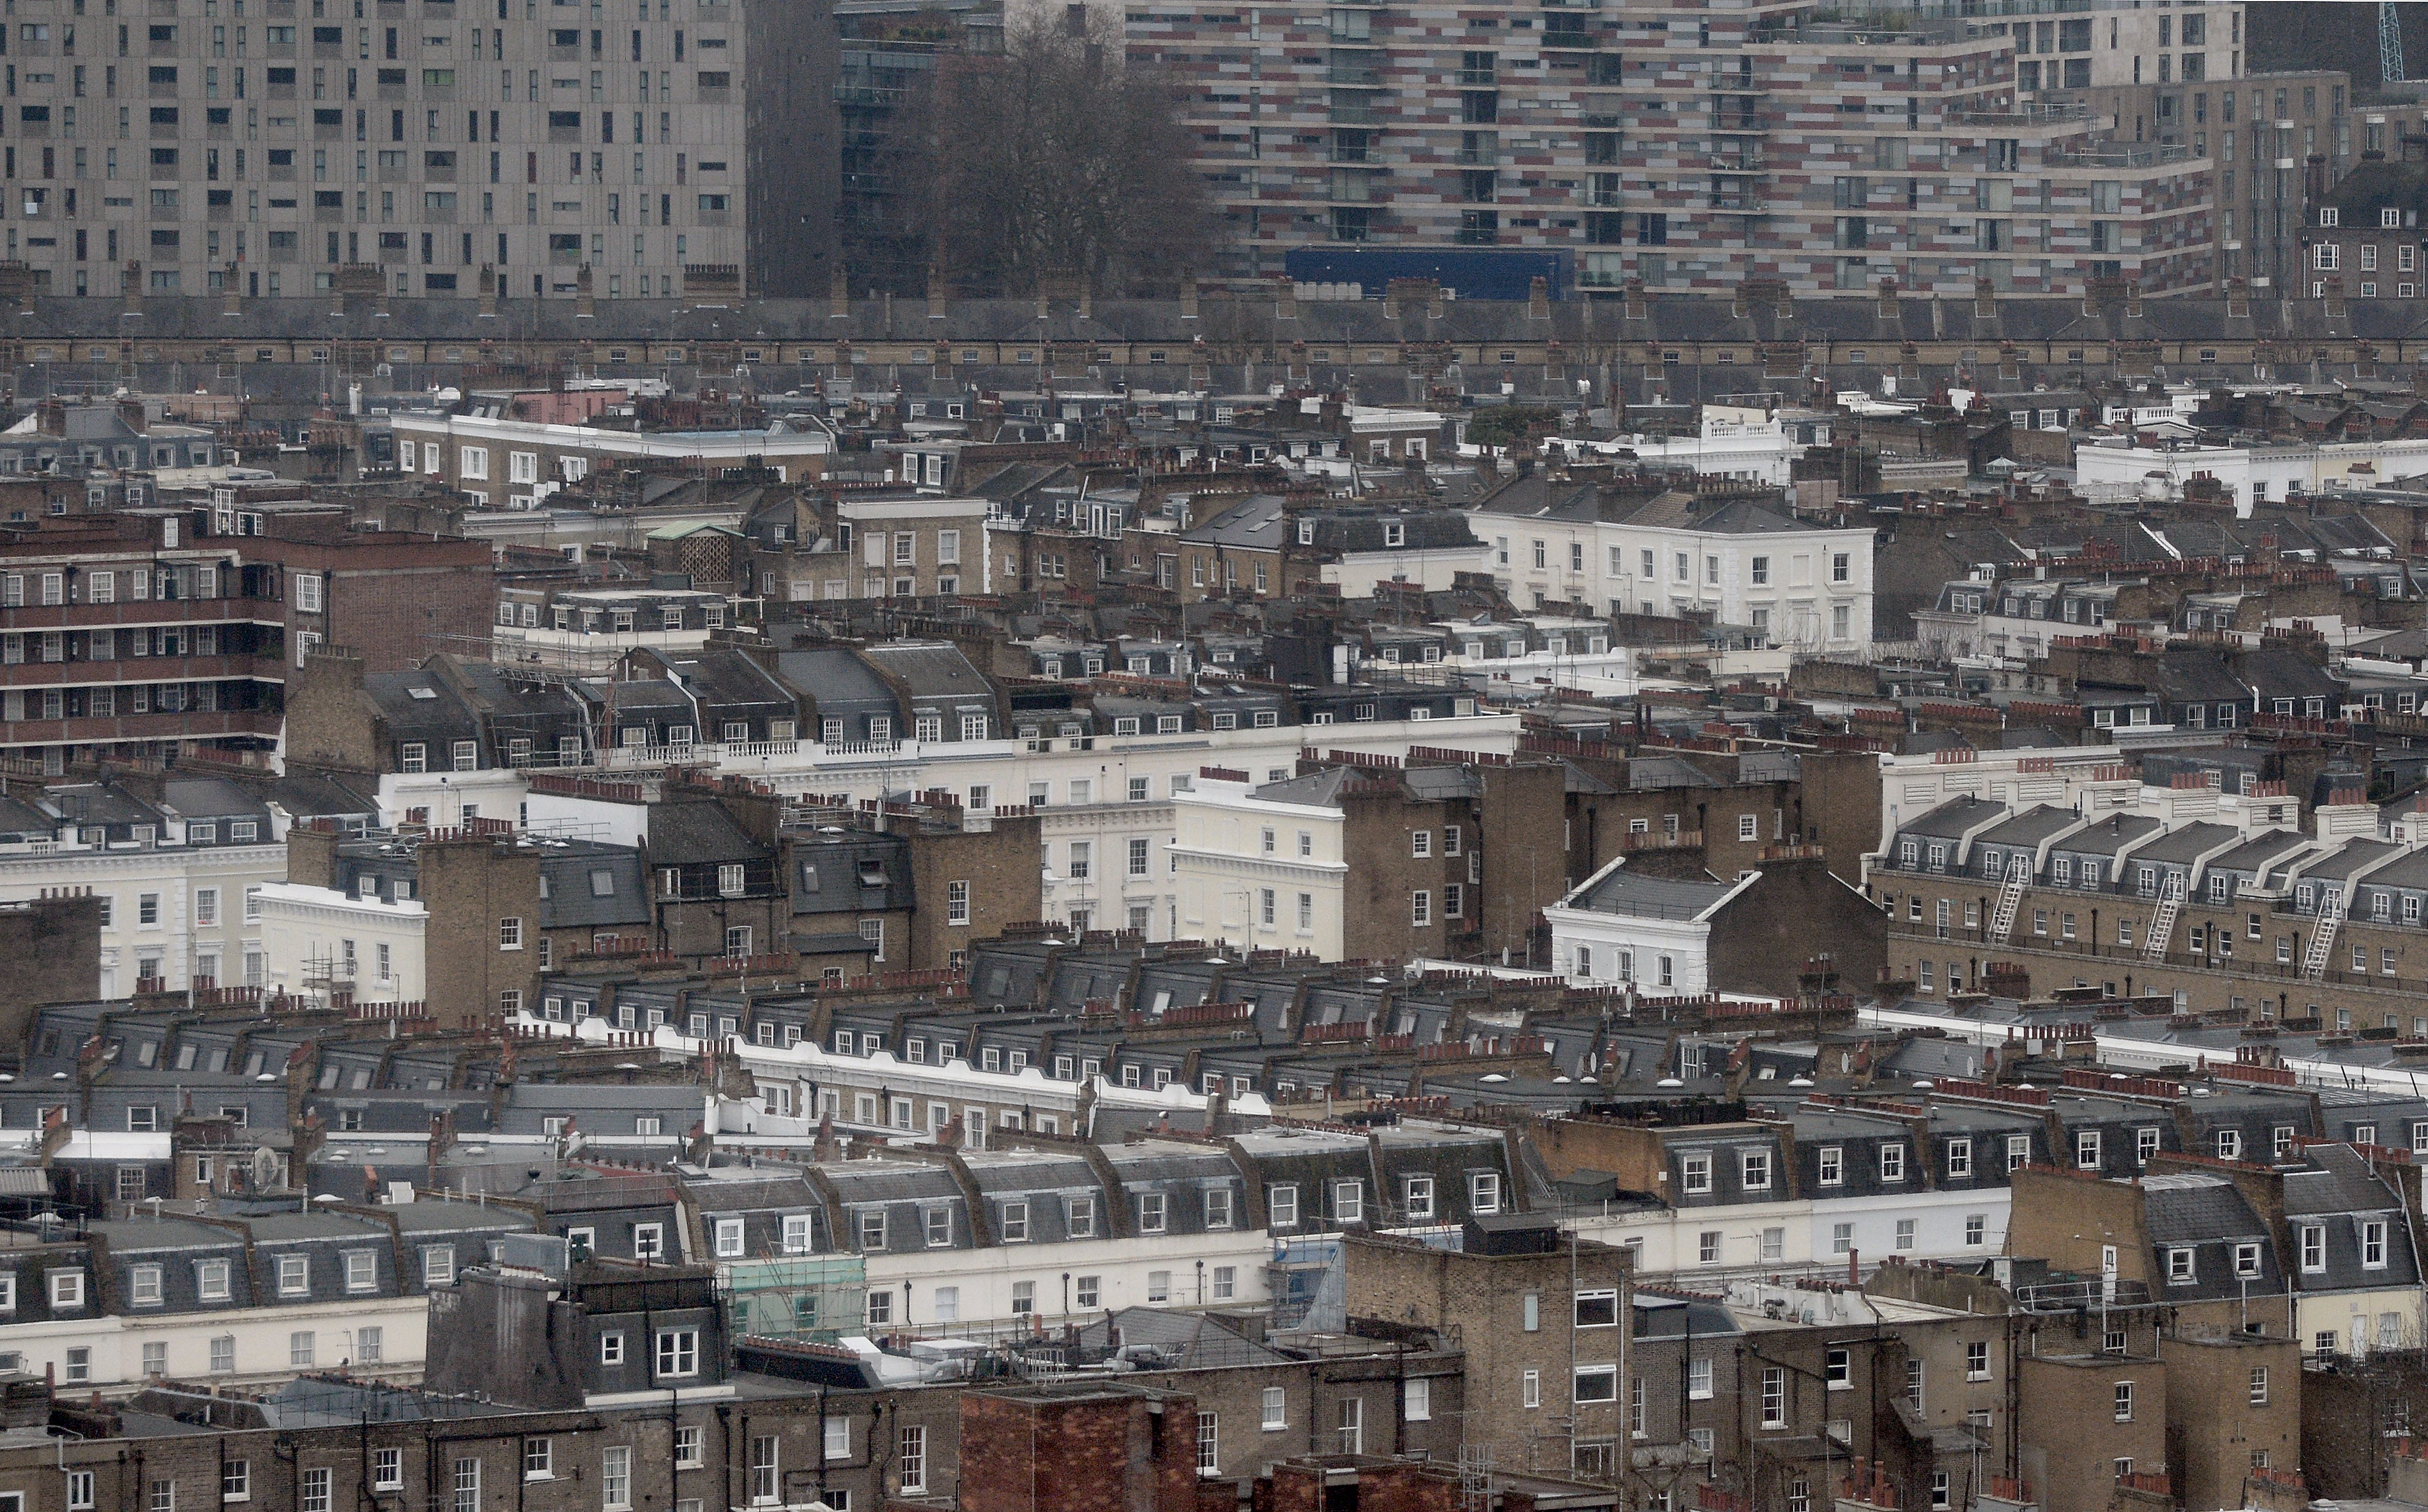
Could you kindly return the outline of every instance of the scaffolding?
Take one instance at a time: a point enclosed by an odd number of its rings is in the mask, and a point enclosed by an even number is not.
[[[866,1284],[864,1260],[857,1254],[826,1255],[788,1254],[770,1250],[756,1257],[729,1262],[723,1283],[733,1333],[829,1343],[861,1328],[865,1310]]]

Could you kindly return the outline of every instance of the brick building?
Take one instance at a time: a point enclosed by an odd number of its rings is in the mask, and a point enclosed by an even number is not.
[[[1313,950],[1326,959],[1400,959],[1529,947],[1537,911],[1560,896],[1562,766],[1555,764],[1415,749],[1405,768],[1386,758],[1328,756],[1302,760],[1298,777],[1261,784],[1210,767],[1174,804],[1179,929]]]
[[[2416,936],[2427,890],[2418,848],[2426,832],[2404,815],[2390,841],[2380,839],[2376,809],[2349,791],[2314,809],[2310,835],[2294,827],[2301,804],[2278,783],[2256,783],[2250,794],[2220,794],[2194,776],[2169,789],[2143,783],[2120,765],[2100,772],[2082,811],[1960,797],[1904,819],[1871,868],[1871,891],[1888,912],[1888,968],[1929,996],[1978,980],[1985,963],[2010,962],[2039,992],[2079,985],[2129,994],[2174,994],[2185,1011],[2239,1011],[2251,1017],[2428,1034],[2406,982],[2428,973],[2428,954]]]
[[[1469,1219],[1463,1251],[1441,1250],[1390,1236],[1351,1234],[1344,1239],[1348,1315],[1445,1331],[1456,1329],[1468,1356],[1464,1441],[1495,1446],[1498,1463],[1514,1469],[1573,1471],[1591,1479],[1611,1479],[1625,1466],[1630,1441],[1627,1421],[1632,1276],[1623,1250],[1564,1235],[1549,1215],[1514,1214]]]

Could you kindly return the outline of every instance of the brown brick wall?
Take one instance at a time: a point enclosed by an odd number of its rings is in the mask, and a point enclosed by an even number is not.
[[[941,832],[914,831],[909,846],[916,906],[908,918],[909,956],[904,970],[943,969],[956,952],[966,952],[973,941],[998,937],[1007,925],[1034,921],[1043,916],[1039,819],[1029,816],[993,818],[991,830]],[[948,923],[948,884],[956,880],[968,884],[968,923],[958,925]],[[1105,857],[1097,864],[1116,865],[1116,858]]]
[[[1566,769],[1556,763],[1478,767],[1483,791],[1473,806],[1477,820],[1466,840],[1481,851],[1481,881],[1468,889],[1470,916],[1480,909],[1483,929],[1474,944],[1496,954],[1503,948],[1522,954],[1534,934],[1534,921],[1544,906],[1558,902],[1571,881],[1589,875],[1566,863],[1567,838],[1565,810]]]
[[[2036,994],[2082,982],[2128,994],[2186,994],[2187,1011],[2227,1011],[2239,1005],[2250,1016],[2322,1017],[2332,1026],[2338,1009],[2352,1013],[2352,1027],[2383,1027],[2389,1019],[2407,1036],[2428,986],[2428,942],[2415,929],[2348,919],[2334,942],[2329,968],[2319,981],[2307,980],[2302,969],[2312,920],[2247,900],[2218,907],[2188,903],[2177,915],[2163,961],[2151,961],[2142,952],[2157,900],[2113,894],[2037,887],[2026,891],[2008,941],[1989,939],[1998,889],[1982,879],[1882,870],[1873,876],[1873,894],[1896,902],[1884,946],[1890,971],[1911,974],[1920,961],[1934,963],[1934,990],[1944,992],[1946,964],[1960,965],[1969,987],[1990,961],[2023,966]],[[1936,904],[1944,898],[1949,905],[1950,930],[1944,939],[1936,932]],[[2119,921],[2132,926],[2132,945],[2120,944]],[[2355,946],[2363,952],[2366,972],[2352,970]],[[2188,949],[2196,930],[2207,947],[2197,955]],[[2276,946],[2281,938],[2290,961],[2279,964]],[[2384,971],[2387,950],[2393,951],[2393,973]],[[2258,918],[2259,938],[2251,938],[2252,916]],[[2074,939],[2064,934],[2067,916],[2073,916]],[[2218,949],[2221,929],[2232,950]],[[1914,898],[1921,899],[1919,922],[1913,916]]]
[[[1711,983],[1713,989],[1792,996],[1798,991],[1797,974],[1806,961],[1827,952],[1843,983],[1859,991],[1876,980],[1884,960],[1884,920],[1879,910],[1831,872],[1821,858],[1760,862],[1761,879],[1713,919],[1710,940]],[[1734,875],[1714,866],[1714,873],[1725,879]]]
[[[1631,1282],[1623,1254],[1615,1247],[1567,1238],[1550,1255],[1495,1257],[1433,1250],[1409,1242],[1351,1235],[1345,1240],[1348,1315],[1453,1332],[1468,1355],[1464,1434],[1467,1443],[1493,1445],[1501,1467],[1568,1470],[1569,1431],[1552,1422],[1574,1414],[1574,1438],[1581,1444],[1610,1444],[1623,1462],[1627,1447],[1625,1414]],[[1616,1364],[1619,1385],[1616,1401],[1571,1405],[1573,1366]],[[1574,1327],[1574,1294],[1595,1289],[1618,1290],[1616,1327]],[[1536,1372],[1540,1405],[1524,1406],[1525,1373]],[[1536,1327],[1524,1326],[1529,1297],[1534,1300]]]
[[[378,772],[385,766],[378,714],[363,689],[364,662],[350,649],[344,654],[320,653],[308,657],[303,668],[293,668],[290,651],[286,698],[286,739],[288,763],[293,765],[361,773]]]
[[[523,1005],[533,1004],[538,981],[539,861],[536,851],[518,849],[509,842],[483,835],[427,842],[418,849],[417,887],[428,910],[427,995],[433,1013],[442,1016],[494,1011],[505,991],[520,992]],[[521,920],[522,945],[517,950],[501,949],[500,921],[510,917]]]
[[[1853,885],[1862,886],[1862,856],[1878,848],[1882,841],[1881,775],[1878,756],[1869,752],[1805,752],[1798,759],[1799,781],[1808,834],[1820,845],[1832,871]]]
[[[1029,1512],[1047,1507],[1061,1512],[1194,1512],[1196,1502],[1196,1404],[1185,1393],[1148,1395],[1114,1388],[1064,1391],[968,1391],[960,1408],[961,1512]]]
[[[2101,1356],[2092,1348],[2083,1354],[2027,1356],[2019,1362],[2018,1444],[2026,1497],[2046,1507],[2107,1508],[2116,1483],[2115,1461],[2129,1458],[2136,1472],[2163,1472],[2166,1469],[2166,1369],[2155,1356]],[[2115,1421],[2115,1385],[2125,1380],[2134,1385],[2135,1409],[2131,1422]]]
[[[47,1003],[90,999],[98,989],[101,905],[97,898],[87,894],[70,897],[45,897],[0,908],[0,961],[8,961],[8,990],[0,1002],[0,1044],[23,1044],[36,1007]]]
[[[1444,955],[1450,936],[1442,912],[1442,888],[1453,877],[1464,882],[1467,863],[1463,857],[1453,862],[1442,855],[1444,826],[1462,821],[1464,805],[1410,801],[1392,797],[1344,797],[1344,859],[1346,865],[1344,951],[1348,959],[1396,959]],[[1421,888],[1434,894],[1430,925],[1414,926],[1412,894]],[[1419,829],[1433,831],[1432,857],[1414,858],[1410,833]]]
[[[2167,1369],[2166,1422],[2175,1491],[2186,1506],[2224,1506],[2241,1504],[2241,1485],[2257,1454],[2265,1452],[2269,1467],[2290,1471],[2302,1466],[2301,1397],[2304,1382],[2299,1341],[2279,1333],[2266,1338],[2243,1334],[2160,1338],[2157,1351]],[[2266,1402],[2252,1403],[2253,1370],[2266,1371]]]

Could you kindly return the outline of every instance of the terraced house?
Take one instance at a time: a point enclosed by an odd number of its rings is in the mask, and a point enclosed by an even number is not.
[[[1902,820],[1870,872],[1870,890],[1887,913],[1889,968],[1926,997],[1987,989],[2017,996],[2088,986],[2129,995],[2173,995],[2177,1011],[2318,1025],[2335,1034],[2428,1036],[2428,1018],[2416,1011],[2417,980],[2428,972],[2420,926],[2428,893],[2420,816],[2405,814],[2382,837],[2375,809],[2350,793],[2316,807],[2308,835],[2296,827],[2298,807],[2278,783],[2256,783],[2250,795],[2220,794],[2194,777],[2162,789],[2126,778],[2118,767],[2109,781],[2086,784],[2072,809],[1960,797]]]

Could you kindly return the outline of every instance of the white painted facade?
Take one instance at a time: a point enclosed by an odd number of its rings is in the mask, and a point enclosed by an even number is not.
[[[1176,1307],[1261,1306],[1270,1300],[1266,1277],[1273,1242],[1267,1229],[1250,1228],[1222,1232],[870,1254],[864,1257],[869,1290],[895,1290],[895,1317],[912,1326],[987,1325],[1039,1322],[1049,1327],[1101,1318],[1105,1310],[1149,1306]],[[1015,1314],[1012,1290],[1022,1281],[1034,1286],[1034,1313]],[[1084,1288],[1099,1297],[1092,1308],[1076,1305]],[[949,1317],[944,1315],[943,1290],[950,1288]]]
[[[1099,802],[1081,807],[1048,807],[1039,811],[1045,861],[1044,902],[1046,918],[1077,929],[1141,929],[1149,939],[1170,939],[1177,893],[1167,850],[1175,821],[1173,798],[1135,802]]]
[[[1554,438],[1550,444],[1567,452],[1571,459],[1599,460],[1631,452],[1645,465],[1655,468],[1689,468],[1698,473],[1782,487],[1790,483],[1793,462],[1804,450],[1777,419],[1753,406],[1704,405],[1696,436],[1622,436],[1595,440]]]
[[[402,471],[446,479],[450,485],[503,502],[519,498],[515,507],[534,507],[540,484],[576,482],[590,471],[633,462],[698,463],[713,467],[764,466],[787,482],[816,475],[834,448],[832,437],[821,430],[638,432],[518,420],[481,415],[406,411],[392,416]],[[517,476],[517,456],[541,459],[550,475]],[[408,462],[405,447],[417,449]]]
[[[1247,782],[1203,778],[1173,800],[1174,836],[1168,848],[1178,909],[1177,937],[1213,940],[1248,949],[1304,949],[1327,961],[1344,959],[1348,886],[1345,855],[1345,814],[1340,808],[1259,798],[1253,791],[1263,780],[1254,777]]]
[[[351,983],[355,1002],[426,1002],[426,905],[418,899],[393,900],[352,895],[315,886],[280,882],[260,887],[257,896],[266,984],[275,992],[312,996],[328,992],[330,979]]]
[[[2232,494],[2239,518],[2249,518],[2258,498],[2281,502],[2290,490],[2312,492],[2390,485],[2398,480],[2428,474],[2428,440],[2395,440],[2239,447],[2184,444],[2149,448],[2100,437],[2078,444],[2074,460],[2078,485],[2094,501],[2180,498],[2185,482],[2197,477],[2214,478]]]
[[[1872,530],[1822,528],[1748,533],[1529,517],[1476,508],[1468,512],[1472,530],[1485,541],[1490,572],[1516,604],[1580,602],[1611,612],[1677,617],[1690,611],[1712,614],[1722,626],[1760,628],[1771,643],[1798,650],[1861,653],[1872,643],[1874,604]]]
[[[70,845],[26,847],[0,855],[0,902],[31,899],[52,889],[87,889],[107,899],[96,994],[104,999],[131,994],[139,977],[159,979],[171,990],[187,989],[200,977],[223,986],[241,984],[261,950],[259,924],[248,917],[248,892],[285,878],[287,853],[284,843],[193,846],[165,843],[96,848]]]
[[[882,748],[828,747],[811,740],[697,745],[687,748],[686,760],[767,782],[780,793],[876,798],[879,794],[943,788],[960,796],[972,813],[1024,804],[1040,814],[1050,916],[1066,923],[1075,908],[1096,928],[1129,928],[1134,909],[1145,907],[1150,939],[1194,938],[1194,928],[1174,914],[1182,900],[1170,849],[1175,837],[1173,801],[1207,764],[1246,771],[1256,783],[1291,777],[1303,747],[1403,758],[1414,744],[1504,755],[1517,750],[1518,718],[1494,714],[1442,718],[1188,731],[1183,733],[948,742],[904,741]],[[635,844],[648,826],[645,807],[531,792],[521,770],[495,768],[469,772],[384,774],[379,781],[382,822],[401,823],[417,808],[432,825],[450,829],[475,817],[518,820],[533,828],[613,843]],[[606,750],[606,777],[653,770],[672,754],[663,749],[618,747]],[[1086,845],[1089,877],[1072,876],[1072,844]],[[1147,842],[1148,874],[1131,871],[1134,842]]]
[[[1716,896],[1690,915],[1678,909],[1643,909],[1582,906],[1603,879],[1629,863],[1622,855],[1583,882],[1563,900],[1543,910],[1552,936],[1552,959],[1557,969],[1578,983],[1632,982],[1650,994],[1699,994],[1710,991],[1710,917],[1757,879],[1758,873],[1748,874],[1725,894]]]
[[[1454,586],[1457,574],[1485,571],[1486,559],[1483,545],[1343,553],[1337,561],[1324,564],[1318,569],[1321,583],[1337,586],[1344,599],[1371,599],[1378,582],[1419,584],[1428,592],[1444,592]]]
[[[333,1369],[351,1361],[353,1373],[405,1382],[419,1378],[425,1359],[428,1298],[416,1294],[142,1317],[112,1314],[0,1325],[0,1354],[17,1354],[23,1369],[38,1373],[53,1366],[62,1390],[133,1389],[145,1384],[144,1345],[165,1343],[168,1377],[237,1388],[277,1385],[308,1369]],[[234,1370],[211,1371],[213,1340],[233,1340]],[[359,1360],[361,1329],[378,1329],[379,1362]],[[88,1351],[80,1361],[69,1356],[72,1348]],[[309,1350],[309,1361],[296,1364],[298,1354]]]

